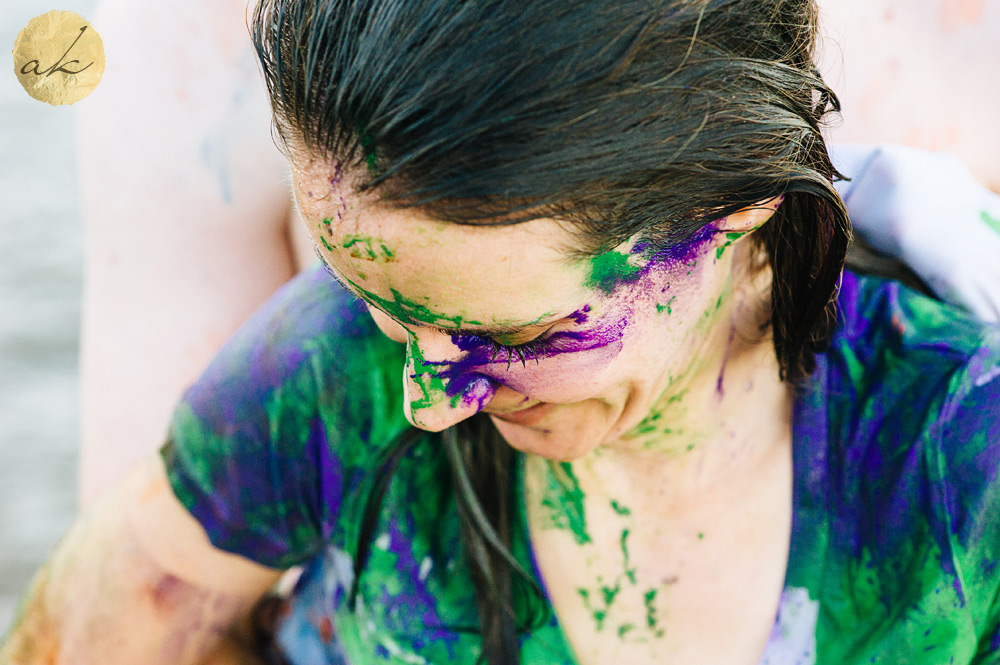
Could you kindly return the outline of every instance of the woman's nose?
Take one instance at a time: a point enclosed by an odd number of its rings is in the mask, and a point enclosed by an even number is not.
[[[493,381],[470,370],[463,372],[456,362],[465,354],[451,342],[450,336],[437,332],[411,333],[407,343],[407,361],[404,370],[405,414],[410,423],[419,428],[430,431],[441,431],[479,412],[492,398],[497,388]]]

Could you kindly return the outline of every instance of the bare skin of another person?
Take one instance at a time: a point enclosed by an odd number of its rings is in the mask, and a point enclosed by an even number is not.
[[[136,3],[125,0],[108,0],[99,4],[95,17],[111,57],[99,93],[80,106],[79,149],[80,188],[86,227],[86,264],[82,350],[82,439],[80,481],[81,504],[86,506],[162,442],[173,405],[228,336],[271,293],[315,257],[291,203],[285,162],[270,137],[267,99],[246,29],[246,0],[212,2]]]

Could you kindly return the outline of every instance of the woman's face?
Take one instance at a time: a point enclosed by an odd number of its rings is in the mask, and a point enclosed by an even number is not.
[[[295,195],[322,260],[345,286],[365,301],[378,327],[390,338],[408,346],[403,377],[407,417],[414,426],[437,432],[480,411],[488,412],[498,430],[513,447],[552,459],[570,460],[636,435],[687,379],[697,374],[702,360],[722,354],[730,331],[726,322],[731,258],[725,248],[740,235],[708,228],[693,242],[668,256],[655,258],[634,240],[594,258],[571,259],[576,237],[559,222],[545,218],[507,226],[466,226],[429,220],[414,210],[392,210],[356,196],[326,162],[294,172]]]

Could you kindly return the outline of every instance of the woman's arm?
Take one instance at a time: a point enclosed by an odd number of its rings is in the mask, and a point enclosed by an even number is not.
[[[222,343],[253,310],[296,272],[298,252],[289,231],[290,200],[286,162],[271,140],[267,99],[245,23],[246,0],[182,0],[167,3],[103,0],[93,18],[106,44],[109,64],[100,88],[79,108],[79,174],[86,235],[86,260],[81,349],[82,403],[81,495],[84,506],[162,442],[173,405]]]
[[[0,648],[0,665],[15,665],[72,663],[170,665],[225,662],[239,651],[231,637],[234,626],[247,615],[259,598],[271,588],[282,573],[212,547],[200,526],[174,497],[158,454],[147,459],[82,515],[35,579],[11,634]]]

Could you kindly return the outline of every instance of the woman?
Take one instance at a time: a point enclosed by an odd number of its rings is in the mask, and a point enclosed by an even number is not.
[[[818,126],[835,99],[811,67],[815,12],[810,2],[467,3],[431,1],[331,3],[273,0],[260,7],[253,26],[280,134],[293,166],[293,189],[318,251],[338,286],[320,269],[305,273],[278,294],[231,342],[179,405],[161,463],[152,460],[75,530],[40,579],[8,652],[24,659],[83,652],[135,662],[199,662],[283,569],[310,563],[278,623],[277,651],[292,662],[391,662],[590,663],[603,662],[988,662],[997,645],[997,472],[1000,345],[995,332],[891,282],[840,273],[850,232]],[[81,594],[101,610],[76,617],[63,597]],[[124,636],[93,630],[110,613]]]

